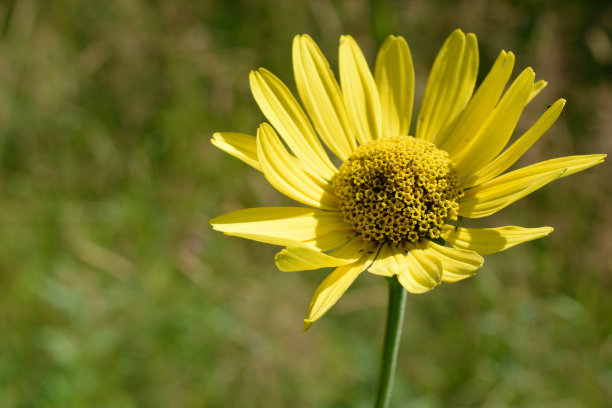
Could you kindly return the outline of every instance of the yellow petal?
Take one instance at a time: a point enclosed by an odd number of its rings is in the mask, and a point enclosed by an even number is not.
[[[367,271],[373,274],[389,277],[400,274],[400,270],[404,265],[403,258],[405,255],[403,249],[399,249],[389,244],[384,244],[381,248],[372,265]]]
[[[355,134],[360,144],[364,144],[374,139],[381,137],[381,128],[382,122],[380,101],[374,79],[363,55],[355,41],[351,36],[342,36],[340,41],[339,62],[341,86],[347,111]]]
[[[276,266],[282,271],[289,272],[317,269],[327,267],[333,267],[350,264],[358,261],[362,255],[365,244],[361,238],[357,237],[353,239],[349,236],[345,245],[329,254],[326,254],[314,249],[301,247],[289,247],[276,254],[275,259]]]
[[[553,104],[532,127],[501,154],[482,169],[462,180],[461,184],[464,189],[487,181],[501,174],[516,162],[541,136],[545,132],[549,129],[559,116],[565,104],[565,99],[560,99]]]
[[[420,248],[409,246],[407,253],[400,257],[402,265],[398,267],[399,271],[398,280],[407,291],[413,293],[423,293],[431,290],[441,282],[443,271],[442,262],[437,258],[431,255]]]
[[[267,70],[261,68],[257,71],[252,71],[250,75],[250,82],[253,95],[260,108],[269,121],[279,132],[283,139],[305,168],[311,172],[328,180],[332,178],[337,170],[331,162],[310,124],[305,114],[289,90],[280,80]]]
[[[212,144],[229,154],[239,159],[258,170],[261,171],[257,156],[256,139],[254,136],[246,134],[233,132],[216,132],[211,140]]]
[[[458,154],[452,157],[456,173],[461,177],[466,177],[483,167],[502,151],[511,136],[525,106],[533,87],[534,74],[532,69],[527,67],[509,88],[486,121],[480,131],[466,147]]]
[[[306,330],[333,306],[358,276],[362,272],[370,265],[375,254],[365,253],[359,261],[348,265],[339,266],[329,275],[325,279],[319,286],[312,297],[304,324],[303,330]]]
[[[425,251],[430,255],[440,260],[443,266],[442,282],[452,283],[473,276],[482,265],[484,260],[479,254],[471,250],[463,249],[458,249],[439,245],[433,242],[429,242]]]
[[[468,190],[465,195],[460,201],[458,215],[469,218],[480,218],[491,215],[540,188],[552,181],[562,177],[564,170],[559,170],[550,172],[541,173],[525,179],[515,180],[509,180],[505,183],[489,188],[489,186],[485,183]]]
[[[345,161],[356,147],[356,141],[351,129],[341,92],[327,61],[313,40],[307,35],[294,37],[293,48],[293,66],[297,89],[303,104],[320,137],[335,155]]]
[[[478,72],[478,49],[476,37],[472,34],[465,35],[461,30],[455,30],[448,38],[438,54],[428,80],[417,122],[416,136],[439,144],[438,138],[464,108],[471,98]]]
[[[327,267],[333,267],[350,264],[355,262],[355,260],[340,259],[312,249],[296,247],[289,247],[282,250],[275,255],[275,262],[277,266],[281,271],[288,272],[300,271],[317,269]]]
[[[529,97],[526,103],[530,103],[547,85],[547,81],[542,80],[538,80],[534,85]]]
[[[414,247],[399,248],[386,244],[381,249],[368,271],[372,273],[384,276],[391,276],[398,275],[403,286],[412,293],[420,293],[430,290],[440,282],[454,282],[474,275],[476,270],[481,266],[484,260],[480,255],[473,251],[441,246],[429,240],[427,243]]]
[[[399,281],[406,290],[412,293],[423,293],[433,289],[436,285],[440,283],[443,271],[442,264],[439,259],[427,252],[424,245],[407,245],[398,247],[388,244],[384,244],[381,248],[372,265],[368,270],[371,273],[383,276],[392,276],[397,275]]]
[[[555,179],[576,173],[603,162],[606,155],[599,154],[562,157],[545,161],[510,172],[479,185],[467,190],[464,196],[460,201],[459,215],[471,218],[480,218],[494,213],[521,198],[542,187]]]
[[[392,137],[402,135],[408,136],[412,112],[415,78],[411,55],[406,41],[401,37],[389,36],[383,44],[378,54],[375,70],[375,79],[381,103],[382,113],[382,137]]]
[[[549,235],[554,229],[550,227],[530,228],[523,228],[515,226],[507,226],[496,228],[465,228],[449,226],[442,232],[442,238],[454,247],[462,249],[468,249],[484,255],[503,251],[519,244]]]
[[[299,167],[297,159],[289,154],[272,128],[264,123],[259,128],[257,134],[257,141],[258,157],[265,177],[278,191],[299,202],[313,207],[332,210],[337,210],[337,200],[328,184],[323,180],[315,177]]]
[[[328,251],[337,248],[346,243],[348,239],[354,235],[354,231],[347,223],[345,225],[334,230],[317,236],[311,240],[302,241],[304,245],[310,247],[316,247],[320,251]]]
[[[463,112],[458,116],[457,120],[452,126],[448,126],[446,129],[436,141],[437,145],[442,149],[449,152],[451,159],[467,144],[474,138],[485,123],[489,115],[493,110],[501,95],[512,72],[514,64],[514,53],[502,51],[495,62],[493,66]]]
[[[239,210],[222,215],[210,220],[213,229],[226,234],[277,245],[300,247],[309,247],[317,249],[321,249],[316,239],[333,231],[345,229],[346,225],[340,212],[336,212],[297,207],[262,207]]]

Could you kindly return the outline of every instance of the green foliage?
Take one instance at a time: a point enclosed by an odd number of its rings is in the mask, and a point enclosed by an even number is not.
[[[406,36],[415,59],[418,102],[433,58],[444,37],[457,27],[477,33],[481,46],[481,71],[487,70],[500,48],[516,51],[518,69],[528,65],[551,84],[530,106],[518,130],[525,130],[557,97],[570,101],[562,118],[526,157],[524,163],[562,155],[606,152],[610,149],[612,47],[609,5],[600,2],[466,1],[399,2],[395,1],[174,1],[114,0],[101,2],[17,0],[0,3],[0,209],[0,407],[312,407],[367,407],[373,404],[386,300],[385,281],[372,276],[362,276],[333,310],[304,335],[300,327],[310,296],[327,271],[285,274],[274,269],[272,247],[214,234],[206,223],[211,217],[237,208],[288,203],[256,171],[215,149],[208,141],[215,130],[253,132],[263,118],[249,94],[247,72],[263,64],[292,86],[291,39],[297,33],[310,33],[335,65],[339,34],[353,33],[373,64],[376,49],[388,33]],[[552,185],[479,225],[555,226],[554,235],[489,258],[477,277],[408,299],[393,405],[398,406],[513,406],[604,407],[612,398],[612,296],[608,164]]]

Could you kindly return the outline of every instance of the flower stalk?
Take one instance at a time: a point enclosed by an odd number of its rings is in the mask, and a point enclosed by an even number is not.
[[[389,283],[389,297],[387,313],[387,317],[380,373],[378,383],[375,408],[387,408],[390,402],[396,366],[397,357],[401,336],[402,326],[407,292],[398,281],[396,277],[392,277],[387,279]]]

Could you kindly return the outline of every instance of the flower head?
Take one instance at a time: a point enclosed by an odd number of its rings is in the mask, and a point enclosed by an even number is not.
[[[351,36],[340,37],[339,86],[325,58],[313,40],[306,35],[296,36],[293,43],[293,68],[301,106],[282,82],[265,68],[250,73],[250,83],[255,100],[270,123],[260,124],[256,137],[239,133],[224,132],[213,135],[213,144],[259,170],[277,190],[307,207],[268,207],[239,210],[210,220],[213,228],[224,233],[286,247],[275,256],[276,264],[283,272],[336,267],[316,289],[305,320],[305,329],[331,308],[362,271],[395,278],[411,293],[425,293],[443,282],[455,282],[474,275],[483,262],[483,256],[550,234],[552,227],[526,228],[511,226],[492,228],[460,228],[458,218],[480,218],[493,214],[552,181],[601,163],[606,155],[598,154],[558,158],[506,172],[557,119],[566,101],[558,99],[529,130],[507,146],[524,107],[547,85],[544,81],[534,82],[535,73],[528,67],[504,90],[513,70],[514,54],[502,51],[475,93],[479,59],[476,36],[456,30],[449,36],[434,62],[416,123],[415,135],[410,134],[415,79],[410,51],[403,37],[390,36],[380,48],[373,76],[361,51]],[[326,148],[338,159],[331,160]]]

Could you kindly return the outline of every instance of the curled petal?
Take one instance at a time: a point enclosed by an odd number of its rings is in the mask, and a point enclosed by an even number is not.
[[[212,144],[229,154],[239,159],[258,170],[261,171],[261,167],[258,160],[257,155],[256,139],[254,136],[246,134],[234,132],[216,132],[211,140]]]
[[[441,261],[423,248],[422,246],[408,245],[396,247],[386,243],[381,249],[378,255],[369,269],[371,273],[384,276],[390,276],[397,275],[399,281],[406,290],[412,293],[423,293],[432,289],[440,283],[442,277],[443,269]]]
[[[300,161],[301,165],[313,173],[327,180],[331,179],[337,170],[328,157],[305,114],[287,87],[276,76],[261,67],[258,71],[252,71],[250,75],[250,82],[253,95],[260,108],[269,121],[279,132],[281,136],[295,155]]]
[[[389,277],[400,274],[400,270],[405,266],[405,262],[403,258],[405,255],[405,251],[389,244],[384,244],[381,248],[377,256],[372,265],[367,271],[377,275]]]
[[[258,156],[264,175],[270,184],[282,193],[299,202],[313,207],[331,210],[337,210],[337,200],[327,182],[314,176],[300,167],[299,162],[295,157],[289,154],[270,126],[264,123],[259,127],[257,135],[257,148]]]
[[[405,262],[405,268],[402,268],[398,277],[399,282],[408,292],[415,293],[422,293],[430,291],[438,285],[441,281],[443,273],[443,269],[442,262],[438,258],[423,250],[423,249],[414,248],[409,250],[404,258]]]
[[[541,80],[540,80],[535,83],[534,84],[533,88],[527,101],[527,103],[529,103],[548,85],[547,81]]]
[[[442,282],[455,282],[473,276],[482,265],[484,260],[478,253],[471,250],[464,249],[460,249],[439,245],[433,242],[429,242],[425,251],[442,262],[443,267]]]

